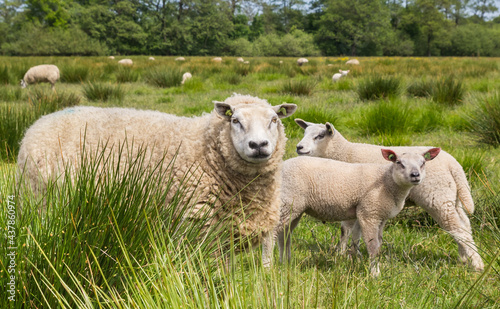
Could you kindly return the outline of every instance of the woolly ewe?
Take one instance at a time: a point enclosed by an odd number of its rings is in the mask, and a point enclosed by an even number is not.
[[[443,229],[449,233],[457,242],[460,259],[464,263],[468,261],[473,269],[479,271],[483,269],[484,265],[473,239],[470,222],[467,214],[474,213],[474,204],[465,174],[461,166],[453,156],[443,150],[438,158],[429,163],[426,181],[421,185],[413,189],[409,195],[409,199],[429,213]],[[297,145],[297,154],[333,159],[348,162],[382,163],[382,159],[377,155],[382,147],[368,144],[352,143],[346,140],[330,123],[322,124],[315,124],[299,119],[295,119],[296,123],[305,129],[304,137]],[[346,238],[341,239],[340,247],[343,251],[347,244],[347,239],[354,222],[343,222],[342,227],[345,231]],[[396,151],[424,151],[428,147],[390,147]]]
[[[123,60],[119,60],[118,63],[125,66],[131,66],[133,65],[133,61],[130,59],[121,59]]]
[[[82,148],[87,150],[85,155],[90,156],[107,143],[107,150],[122,162],[127,162],[136,156],[139,148],[147,147],[146,157],[152,167],[165,159],[167,163],[172,161],[169,169],[170,179],[164,179],[166,187],[171,180],[174,186],[166,194],[170,200],[182,181],[187,195],[195,197],[196,202],[186,216],[194,219],[201,214],[214,215],[213,220],[224,220],[228,225],[228,229],[234,231],[234,239],[249,239],[252,245],[256,245],[273,230],[279,219],[279,213],[282,158],[285,151],[286,139],[283,126],[280,119],[292,115],[296,109],[296,105],[286,103],[273,107],[266,101],[252,96],[234,95],[223,102],[215,102],[213,112],[199,117],[180,117],[155,111],[145,111],[120,108],[74,107],[44,116],[33,124],[27,131],[22,141],[18,158],[18,166],[23,169],[25,177],[35,190],[44,190],[48,180],[64,176],[62,165],[73,165],[78,170]],[[129,149],[120,153],[118,149],[128,140]]]
[[[302,66],[304,64],[309,62],[308,59],[304,58],[300,58],[297,60],[297,64],[300,66]]]
[[[177,61],[185,61],[185,58],[183,57],[178,57],[174,60]]]
[[[183,74],[182,79],[181,85],[182,84],[184,84],[188,79],[192,78],[192,74],[188,72],[187,72]]]
[[[350,59],[352,60],[349,60],[345,63],[347,64],[358,65],[360,64],[359,60],[355,59]]]
[[[212,62],[221,63],[222,62],[222,58],[220,57],[216,57],[211,60]]]
[[[20,82],[22,88],[26,88],[27,84],[33,84],[37,83],[46,82],[51,84],[51,89],[54,90],[55,88],[55,83],[60,79],[60,73],[58,67],[54,65],[50,65],[44,64],[45,65],[40,65],[32,67],[26,72],[23,78]]]
[[[391,164],[371,164],[349,163],[314,157],[298,157],[290,159],[284,162],[282,175],[283,179],[281,196],[282,204],[280,222],[276,230],[280,251],[280,260],[282,261],[284,248],[286,243],[287,258],[291,259],[291,234],[304,213],[312,216],[322,221],[337,221],[357,219],[370,257],[370,266],[371,274],[376,276],[380,273],[378,263],[376,259],[381,246],[383,229],[387,220],[394,217],[402,210],[405,199],[413,186],[420,184],[425,177],[424,163],[435,158],[440,152],[440,148],[435,148],[419,153],[396,153],[392,150],[382,149],[380,157],[392,162]],[[264,256],[268,256],[272,251],[267,250]]]
[[[339,73],[337,73],[332,76],[332,80],[333,82],[337,82],[342,77],[347,75],[350,71],[351,70],[342,71],[344,70],[339,70]]]

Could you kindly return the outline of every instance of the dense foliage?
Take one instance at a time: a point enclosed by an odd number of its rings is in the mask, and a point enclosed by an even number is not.
[[[95,55],[118,54],[194,55],[277,56],[355,55],[364,56],[480,56],[500,56],[500,17],[494,0],[396,0],[392,1],[376,0],[202,0],[134,0],[130,1],[82,0],[0,0],[0,55]]]

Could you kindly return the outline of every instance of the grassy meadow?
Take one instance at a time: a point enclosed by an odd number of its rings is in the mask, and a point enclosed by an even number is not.
[[[298,67],[295,58],[248,58],[249,64],[238,63],[235,58],[223,58],[223,63],[212,63],[209,57],[187,57],[186,61],[176,62],[174,57],[158,57],[153,61],[137,56],[132,67],[123,67],[107,57],[0,57],[0,228],[6,232],[0,246],[0,308],[367,308],[500,308],[500,58],[359,58],[361,66],[344,65],[347,58],[310,58],[308,64]],[[458,261],[457,244],[424,212],[414,206],[408,206],[386,225],[380,258],[381,276],[373,279],[369,274],[366,248],[362,245],[363,258],[341,256],[333,249],[340,236],[340,225],[304,218],[293,234],[292,248],[293,260],[289,265],[275,264],[270,270],[262,269],[259,249],[240,254],[218,255],[216,250],[232,241],[216,226],[208,238],[200,240],[200,229],[209,217],[196,222],[179,221],[178,210],[184,207],[176,200],[165,204],[165,194],[157,185],[169,172],[145,171],[142,159],[132,162],[123,178],[112,173],[101,179],[95,168],[102,155],[86,163],[73,182],[52,183],[42,198],[15,185],[15,160],[25,129],[43,115],[72,105],[115,106],[148,109],[185,116],[198,116],[213,109],[213,100],[222,101],[233,93],[248,94],[267,99],[272,105],[287,102],[300,106],[296,113],[283,121],[288,139],[286,158],[296,157],[295,148],[303,133],[292,119],[299,118],[312,122],[330,122],[350,141],[388,145],[436,145],[450,153],[461,163],[469,178],[476,207],[471,219],[475,240],[486,265],[484,273],[473,272]],[[54,94],[47,83],[20,89],[19,81],[30,66],[44,63],[56,64],[62,73]],[[330,78],[341,69],[351,71],[336,84]],[[191,72],[193,77],[181,86],[183,72]],[[15,302],[9,300],[12,279],[15,283]],[[15,245],[15,258],[9,255]],[[187,194],[180,188],[179,197]]]

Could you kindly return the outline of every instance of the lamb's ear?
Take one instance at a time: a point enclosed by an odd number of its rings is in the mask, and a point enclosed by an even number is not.
[[[343,70],[339,69],[339,73],[342,73],[342,71]]]
[[[335,131],[335,129],[333,125],[328,122],[327,121],[325,125],[327,130],[328,135],[334,135]]]
[[[231,119],[232,115],[233,115],[234,111],[230,105],[226,103],[217,101],[213,101],[214,105],[215,105],[214,108],[219,115],[227,119]]]
[[[295,120],[296,124],[300,126],[301,128],[305,129],[310,126],[314,124],[313,123],[307,122],[299,118],[296,118]]]
[[[283,104],[275,106],[272,107],[274,111],[275,111],[279,118],[285,118],[291,115],[296,111],[297,107],[297,105],[295,104],[287,103],[283,103]]]
[[[389,149],[381,149],[383,157],[387,160],[392,162],[396,162],[397,158],[397,156],[395,152]]]
[[[428,161],[432,160],[440,153],[441,149],[442,148],[432,148],[423,154],[423,155],[426,161]]]

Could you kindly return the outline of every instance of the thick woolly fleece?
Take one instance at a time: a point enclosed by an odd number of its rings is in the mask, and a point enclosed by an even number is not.
[[[438,224],[454,238],[458,245],[460,260],[465,263],[469,262],[473,269],[479,271],[484,269],[484,264],[480,256],[472,235],[472,231],[468,215],[474,213],[474,204],[467,179],[462,167],[454,157],[445,151],[441,151],[440,155],[433,160],[427,163],[427,172],[425,182],[411,190],[408,199],[424,209],[436,220]],[[384,159],[379,154],[383,146],[349,142],[337,130],[333,130],[334,134],[325,136],[325,140],[315,154],[315,156],[353,163],[384,163]],[[425,151],[430,147],[390,147],[396,152]]]
[[[253,245],[259,244],[263,236],[272,231],[279,219],[282,158],[285,150],[286,139],[283,126],[280,121],[278,126],[279,138],[274,152],[268,161],[261,163],[249,163],[240,157],[232,144],[230,134],[230,121],[225,119],[215,112],[194,118],[180,117],[155,111],[144,111],[132,109],[115,108],[73,107],[43,117],[29,128],[22,142],[17,163],[35,190],[44,190],[49,178],[60,176],[64,164],[71,164],[78,168],[83,141],[87,153],[95,153],[97,149],[101,149],[103,143],[107,143],[106,151],[118,156],[118,145],[126,142],[133,145],[132,157],[136,154],[139,147],[147,146],[146,156],[152,165],[161,161],[164,156],[167,163],[175,157],[173,168],[174,189],[179,186],[182,179],[190,179],[182,185],[188,187],[197,199],[196,209],[216,213],[218,219],[227,220],[232,226],[236,237],[249,237]],[[267,101],[255,97],[234,95],[224,101],[232,106],[271,107]],[[122,156],[122,162],[128,161],[126,152]]]
[[[23,78],[24,82],[28,84],[33,84],[37,83],[46,82],[51,84],[52,88],[54,88],[55,83],[60,79],[60,73],[58,67],[54,65],[50,65],[44,64],[45,65],[40,65],[32,67],[26,72]]]

